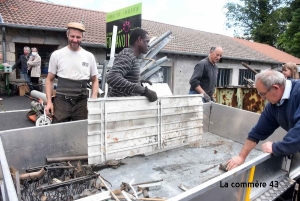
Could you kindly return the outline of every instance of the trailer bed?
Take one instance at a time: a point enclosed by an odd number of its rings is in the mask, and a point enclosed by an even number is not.
[[[149,192],[150,197],[163,197],[170,198],[183,192],[178,186],[182,184],[189,189],[201,184],[211,179],[224,173],[225,172],[219,169],[219,164],[224,163],[232,157],[238,154],[243,145],[239,143],[208,132],[203,134],[202,135],[202,140],[183,147],[161,152],[147,156],[137,156],[121,160],[127,164],[123,165],[116,169],[106,169],[99,171],[100,175],[109,181],[112,185],[112,189],[120,189],[121,182],[125,182],[129,183],[131,179],[135,179],[135,183],[139,183],[143,182],[163,179],[161,189],[152,191]],[[261,151],[254,149],[247,158],[248,161],[263,153]]]

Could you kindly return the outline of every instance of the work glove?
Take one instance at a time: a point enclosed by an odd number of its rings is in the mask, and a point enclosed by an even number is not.
[[[156,92],[151,90],[146,87],[145,86],[145,90],[143,94],[140,95],[145,96],[146,96],[150,102],[153,102],[157,100],[157,96]]]
[[[141,85],[143,86],[143,83],[149,83],[147,84],[152,85],[152,82],[147,80],[140,80]]]
[[[205,93],[203,93],[203,96],[205,97],[203,97],[206,102],[210,102],[211,100],[210,96],[209,96]]]

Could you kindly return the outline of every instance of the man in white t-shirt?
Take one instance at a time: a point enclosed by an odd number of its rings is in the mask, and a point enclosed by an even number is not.
[[[52,53],[49,63],[48,74],[46,81],[46,87],[47,105],[45,110],[47,115],[52,115],[53,117],[52,123],[56,123],[63,122],[81,120],[87,118],[87,99],[88,95],[87,84],[91,79],[92,85],[92,98],[97,98],[98,90],[99,89],[97,75],[98,73],[95,58],[93,54],[83,49],[80,45],[84,36],[85,28],[81,23],[72,22],[67,25],[67,32],[68,44],[67,46]],[[58,78],[58,82],[56,91],[56,95],[52,103],[52,96],[53,82],[56,75]]]

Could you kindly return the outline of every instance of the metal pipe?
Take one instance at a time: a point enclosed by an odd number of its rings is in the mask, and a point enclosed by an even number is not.
[[[73,166],[52,166],[48,167],[45,167],[45,168],[47,171],[53,169],[72,169],[76,167]]]
[[[15,189],[14,186],[10,171],[9,170],[9,169],[5,153],[2,141],[0,136],[0,164],[3,178],[4,182],[4,184],[3,186],[5,190],[5,193],[3,192],[6,196],[7,195],[8,200],[14,200],[14,201],[18,200],[17,194]]]
[[[256,71],[248,65],[246,63],[242,62],[242,65],[248,69],[249,70],[253,72],[254,74],[258,74],[258,72]]]
[[[103,65],[101,77],[102,77],[101,80],[101,90],[104,91],[105,91],[106,76],[107,71],[107,67],[108,63],[107,60],[105,60]]]
[[[36,172],[27,173],[21,174],[19,175],[20,179],[20,180],[31,179],[36,178],[40,178],[47,172],[46,168],[42,168],[40,171]]]
[[[84,156],[77,156],[61,157],[52,157],[46,158],[47,162],[50,163],[60,162],[69,161],[84,160],[88,160],[88,156],[86,155],[82,155]]]
[[[149,49],[153,48],[153,47],[163,40],[165,38],[172,34],[172,32],[170,31],[168,31],[166,32],[158,38],[155,40],[150,44],[149,45]]]
[[[148,66],[147,64],[141,71],[142,74],[145,70],[151,71],[149,70],[151,70],[158,66],[167,61],[169,61],[169,58],[168,60],[167,56],[164,57],[158,60],[154,63]]]

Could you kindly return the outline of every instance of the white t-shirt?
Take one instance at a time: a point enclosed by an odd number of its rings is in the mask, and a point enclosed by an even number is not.
[[[76,80],[87,80],[94,76],[98,74],[95,58],[92,53],[91,53],[87,51],[82,48],[78,51],[74,51],[70,50],[67,46],[63,48],[53,52],[50,58],[48,72],[55,74],[60,77],[65,78]]]

